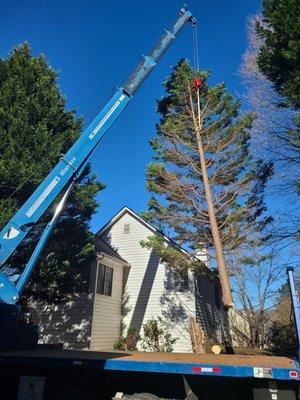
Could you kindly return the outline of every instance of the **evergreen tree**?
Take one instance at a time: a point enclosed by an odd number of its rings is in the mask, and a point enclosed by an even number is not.
[[[289,286],[288,284],[284,284],[278,291],[276,298],[276,306],[273,311],[274,312],[273,321],[269,329],[268,340],[270,349],[275,355],[295,357],[297,349],[297,341],[294,318],[291,302],[291,298]]]
[[[258,61],[260,69],[269,80],[273,83],[276,90],[287,99],[289,104],[296,109],[300,109],[300,10],[300,4],[299,0],[262,0],[262,8],[263,24],[257,22],[257,29],[264,42],[260,50]]]
[[[262,22],[257,21],[257,32],[263,41],[259,51],[258,58],[258,67],[265,77],[270,81],[277,92],[282,97],[279,106],[286,108],[291,108],[297,112],[289,116],[287,128],[287,121],[284,125],[284,132],[281,131],[281,126],[277,127],[278,135],[282,140],[283,144],[289,148],[292,155],[292,158],[286,160],[288,164],[299,164],[300,142],[300,117],[299,113],[300,107],[300,4],[299,0],[262,0]],[[297,178],[295,184],[298,194],[300,194],[300,180]],[[299,239],[299,227],[297,236]],[[272,115],[270,118],[272,123]]]
[[[157,127],[157,136],[150,142],[154,153],[154,162],[147,167],[147,188],[153,195],[149,203],[149,210],[142,216],[164,230],[168,229],[177,242],[185,245],[197,254],[205,246],[212,248],[214,243],[207,205],[207,199],[203,177],[203,172],[194,121],[195,117],[200,121],[200,133],[204,159],[221,241],[225,252],[231,251],[249,242],[254,233],[260,231],[270,220],[264,216],[265,207],[263,196],[265,184],[272,172],[272,165],[253,158],[249,149],[249,132],[254,116],[250,114],[239,115],[240,104],[227,93],[223,83],[213,86],[208,85],[209,72],[205,71],[194,71],[186,60],[181,60],[174,69],[164,84],[166,95],[158,101],[157,110],[162,117]],[[200,105],[198,114],[196,90],[193,83],[198,76],[203,81],[200,91]],[[159,237],[155,245],[159,247]],[[155,246],[152,239],[151,246]]]
[[[29,45],[25,43],[15,48],[7,58],[0,59],[0,224],[2,228],[30,195],[79,136],[82,123],[81,119],[77,118],[74,111],[65,109],[66,99],[62,96],[56,82],[57,74],[48,64],[44,56],[32,56]],[[36,269],[33,280],[38,288],[38,294],[53,297],[66,292],[83,289],[86,278],[83,273],[85,265],[89,262],[94,250],[93,239],[88,229],[90,220],[98,205],[95,196],[103,186],[95,177],[90,175],[90,168],[88,165],[70,197]],[[53,207],[39,222],[32,233],[19,248],[9,265],[14,273],[21,271],[41,232],[49,218]]]
[[[144,351],[159,352],[171,352],[174,350],[173,346],[179,338],[173,338],[171,334],[167,329],[162,326],[160,326],[159,321],[154,319],[149,319],[143,326],[143,332],[144,334],[141,339],[141,346]]]
[[[240,71],[246,89],[245,94],[252,111],[256,117],[251,131],[252,141],[255,145],[256,151],[264,160],[268,159],[274,163],[274,175],[268,185],[269,202],[275,199],[273,204],[277,210],[277,219],[270,232],[273,239],[279,243],[281,248],[286,250],[287,246],[293,246],[295,237],[299,239],[299,217],[297,210],[299,198],[296,191],[300,192],[299,167],[300,159],[299,124],[296,119],[300,112],[288,106],[287,102],[281,94],[274,89],[274,84],[262,73],[258,62],[261,49],[264,48],[265,40],[257,31],[257,26],[271,29],[261,15],[255,15],[248,19],[246,28],[248,39],[248,46],[243,55]],[[275,203],[279,195],[282,202]]]

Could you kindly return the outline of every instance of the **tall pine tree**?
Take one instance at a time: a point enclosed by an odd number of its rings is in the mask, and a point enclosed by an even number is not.
[[[80,134],[82,120],[76,117],[74,111],[65,109],[66,99],[62,96],[56,82],[57,74],[49,65],[43,55],[35,57],[31,55],[30,46],[26,43],[15,48],[8,57],[0,60],[0,224],[2,228],[31,194]],[[88,165],[70,197],[36,269],[33,280],[40,296],[55,297],[67,292],[82,290],[86,285],[85,266],[90,260],[94,251],[93,238],[89,231],[89,222],[98,205],[95,196],[103,186],[95,177],[89,174],[90,170]],[[10,265],[13,273],[21,271],[53,210],[53,205],[14,256]]]
[[[208,85],[209,72],[205,71],[194,71],[186,60],[181,60],[174,69],[164,84],[166,95],[158,101],[157,110],[162,117],[157,127],[157,135],[151,142],[155,160],[147,167],[147,188],[152,194],[148,210],[142,216],[172,235],[177,242],[186,246],[197,254],[205,245],[212,250],[214,242],[207,204],[207,195],[203,181],[203,170],[195,126],[195,115],[199,122],[199,132],[202,144],[203,158],[206,168],[221,241],[225,253],[236,249],[257,237],[257,233],[270,221],[264,216],[265,206],[263,197],[265,184],[272,172],[272,165],[253,158],[249,148],[250,135],[249,130],[253,121],[253,115],[249,114],[239,115],[240,104],[227,93],[224,84],[213,86]],[[196,90],[193,83],[196,77],[201,77],[203,82],[200,91],[200,113],[198,113]],[[148,245],[159,249],[160,241],[158,238],[149,240]],[[161,253],[167,253],[163,248]]]

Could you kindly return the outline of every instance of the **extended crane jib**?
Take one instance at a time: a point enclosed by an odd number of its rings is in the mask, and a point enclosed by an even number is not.
[[[184,25],[189,21],[194,25],[196,21],[191,12],[183,8],[174,24],[167,30],[165,30],[160,38],[148,55],[144,56],[136,68],[122,87],[120,87],[92,122],[85,130],[29,198],[0,232],[0,266],[3,265],[39,219],[66,186],[80,175],[100,141],[114,121],[129,102],[135,93],[153,69],[159,60],[174,40]],[[14,304],[18,301],[20,294],[24,288],[33,270],[57,219],[59,213],[56,213],[48,225],[30,259],[27,263],[19,280],[15,286],[9,279],[4,272],[0,270],[0,301],[7,304]]]

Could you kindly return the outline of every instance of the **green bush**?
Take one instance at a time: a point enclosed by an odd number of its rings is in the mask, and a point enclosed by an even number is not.
[[[177,338],[173,338],[168,330],[162,327],[159,327],[158,320],[152,319],[146,322],[143,326],[144,335],[141,339],[141,346],[145,351],[160,352],[172,352],[174,343],[179,339]]]
[[[140,337],[136,332],[135,328],[129,328],[126,336],[121,336],[115,344],[114,346],[114,350],[129,351],[136,351],[137,349],[137,344],[140,339]]]

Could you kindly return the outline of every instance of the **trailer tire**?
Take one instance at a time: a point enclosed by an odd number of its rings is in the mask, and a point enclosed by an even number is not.
[[[99,396],[91,389],[87,387],[80,386],[76,387],[77,386],[74,386],[70,387],[66,387],[54,393],[49,399],[50,400],[99,400]]]

